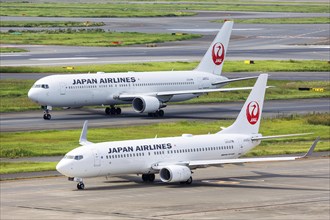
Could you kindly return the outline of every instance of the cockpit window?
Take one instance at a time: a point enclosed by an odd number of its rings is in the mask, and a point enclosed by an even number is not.
[[[63,158],[68,159],[80,160],[83,159],[83,155],[74,155],[76,156],[71,155],[67,155]]]
[[[36,84],[35,83],[34,88],[39,88],[48,89],[49,87],[49,85],[47,84]]]
[[[83,156],[82,155],[78,155],[74,157],[75,160],[79,160],[83,159]]]

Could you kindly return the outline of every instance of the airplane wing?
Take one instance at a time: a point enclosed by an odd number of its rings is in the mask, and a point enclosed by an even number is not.
[[[212,85],[219,85],[228,83],[233,82],[252,79],[258,78],[258,76],[253,76],[251,77],[247,77],[237,78],[224,80],[212,83]]]
[[[180,165],[189,167],[191,169],[200,168],[204,168],[209,166],[213,166],[227,164],[237,164],[255,162],[260,162],[281,161],[288,161],[309,157],[313,152],[315,147],[320,139],[320,137],[317,137],[316,139],[309,149],[307,153],[302,156],[284,157],[276,157],[254,158],[243,158],[233,159],[211,160],[202,160],[186,161],[182,161],[175,163],[158,163],[151,167],[155,170],[159,170],[166,166],[171,165]]]

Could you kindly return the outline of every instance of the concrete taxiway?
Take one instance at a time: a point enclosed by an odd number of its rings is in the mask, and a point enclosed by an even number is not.
[[[31,219],[153,219],[277,219],[329,219],[330,185],[330,161],[328,156],[324,158],[312,158],[295,161],[285,162],[257,163],[244,164],[244,166],[228,165],[222,168],[211,167],[194,171],[193,177],[194,181],[192,185],[164,184],[157,179],[154,184],[144,184],[138,176],[132,175],[120,177],[85,179],[86,190],[78,191],[74,182],[67,181],[65,177],[59,177],[28,179],[1,182],[1,219]]]
[[[165,108],[165,116],[161,118],[151,118],[144,114],[135,113],[131,107],[122,108],[122,114],[117,116],[106,116],[103,109],[91,109],[87,108],[79,109],[57,110],[51,112],[52,116],[52,120],[43,120],[43,111],[36,111],[8,113],[1,113],[0,127],[2,132],[13,131],[50,130],[48,129],[66,129],[81,128],[84,120],[89,120],[90,127],[106,127],[140,125],[156,123],[182,121],[183,120],[195,120],[208,121],[226,119],[235,119],[242,107],[243,102],[228,102],[224,103],[199,104],[179,105],[170,105]],[[318,99],[279,100],[266,101],[264,106],[263,117],[278,117],[296,114],[306,114],[316,112],[329,112],[330,106],[330,101],[326,98]]]

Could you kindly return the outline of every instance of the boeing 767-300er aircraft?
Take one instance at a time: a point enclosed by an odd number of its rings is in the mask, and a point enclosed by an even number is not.
[[[266,74],[261,74],[239,114],[236,120],[231,126],[220,131],[214,134],[198,135],[184,134],[178,137],[160,138],[121,141],[97,143],[92,143],[87,140],[87,120],[84,124],[80,139],[81,146],[67,153],[63,159],[57,164],[56,169],[71,180],[78,182],[77,189],[84,189],[83,178],[92,177],[131,174],[142,174],[143,181],[153,182],[155,178],[155,174],[159,173],[161,182],[178,182],[192,184],[192,174],[191,170],[214,165],[251,162],[278,161],[282,161],[293,160],[311,155],[319,139],[318,137],[307,153],[301,157],[278,157],[256,158],[238,158],[259,144],[261,140],[266,139],[302,135],[305,134],[295,134],[272,136],[263,136],[258,133],[263,105],[268,75]]]
[[[257,77],[249,77],[233,79],[229,79],[221,75],[223,65],[233,25],[233,21],[226,21],[197,67],[191,71],[172,71],[150,72],[107,73],[85,74],[52,75],[39,79],[33,86],[28,93],[28,97],[35,102],[42,106],[44,110],[44,119],[51,120],[50,110],[54,107],[77,107],[97,105],[110,105],[105,110],[106,114],[121,114],[121,108],[115,108],[115,105],[122,104],[132,104],[134,110],[139,113],[148,113],[150,116],[163,117],[164,111],[160,109],[166,107],[166,103],[170,101],[173,102],[188,100],[210,92],[235,91],[233,90],[252,89],[248,87],[238,88],[219,88],[230,82],[249,79]]]

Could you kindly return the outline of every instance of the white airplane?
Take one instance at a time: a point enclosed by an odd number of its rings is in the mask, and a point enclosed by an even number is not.
[[[149,116],[157,117],[161,117],[165,114],[161,108],[165,108],[168,101],[175,102],[188,100],[210,92],[218,92],[251,89],[250,87],[219,89],[221,87],[230,82],[249,79],[258,77],[248,77],[233,79],[229,79],[221,75],[223,65],[233,25],[233,21],[226,21],[201,61],[197,68],[191,71],[172,71],[150,72],[109,73],[85,74],[52,75],[37,80],[28,93],[28,97],[33,101],[41,105],[44,110],[44,119],[51,120],[50,110],[54,107],[67,107],[65,108],[99,105],[110,105],[105,110],[105,114],[121,114],[121,109],[114,106],[121,104],[132,104],[134,110],[139,113],[148,113]]]
[[[278,157],[256,158],[238,158],[259,144],[261,140],[274,138],[303,135],[307,134],[296,134],[272,136],[263,136],[258,133],[263,105],[268,75],[266,74],[261,74],[258,79],[236,120],[231,126],[220,131],[214,134],[200,135],[184,134],[178,137],[160,138],[120,141],[97,143],[92,143],[87,140],[87,120],[84,124],[80,139],[81,146],[67,153],[63,159],[57,164],[56,169],[62,174],[69,177],[69,180],[78,182],[77,189],[84,189],[83,178],[92,177],[131,174],[142,174],[143,181],[153,182],[155,178],[155,174],[159,172],[160,180],[164,182],[176,182],[192,184],[192,170],[198,168],[203,168],[209,166],[216,165],[251,162],[278,161],[285,161],[298,159],[311,155],[319,139],[318,137],[307,153],[301,157]]]

